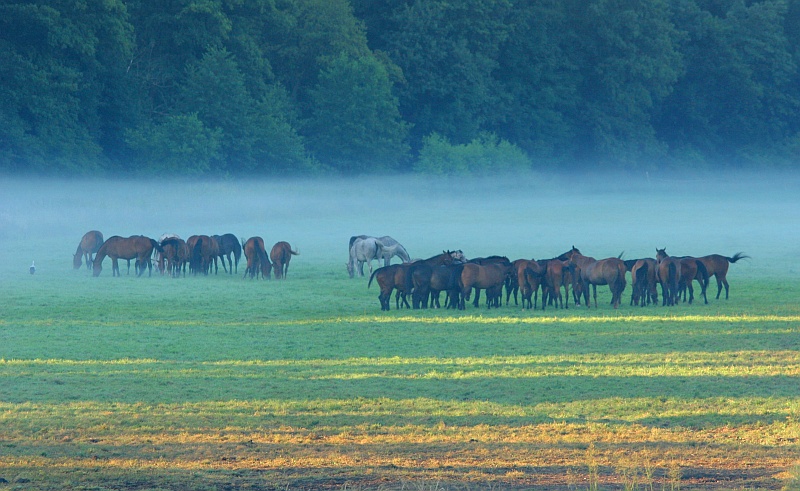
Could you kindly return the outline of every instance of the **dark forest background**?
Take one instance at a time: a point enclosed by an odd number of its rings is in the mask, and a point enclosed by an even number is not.
[[[127,174],[264,175],[360,174],[367,172],[421,172],[437,174],[481,174],[502,169],[565,170],[577,167],[642,172],[663,169],[795,168],[800,153],[800,0],[159,0],[7,0],[0,4],[0,172],[57,175]]]

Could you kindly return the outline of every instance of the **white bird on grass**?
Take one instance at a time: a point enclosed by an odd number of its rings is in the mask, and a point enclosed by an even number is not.
[[[29,269],[30,273],[30,274],[34,274],[36,270],[35,263],[35,261],[32,261],[32,263]]]

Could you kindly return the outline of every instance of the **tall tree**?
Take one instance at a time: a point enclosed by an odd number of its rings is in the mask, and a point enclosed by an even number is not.
[[[304,128],[310,147],[322,161],[343,172],[348,173],[375,170],[397,170],[399,165],[407,158],[409,149],[407,142],[408,125],[401,120],[397,99],[392,93],[392,86],[386,67],[372,55],[354,58],[343,54],[333,60],[319,76],[319,81],[309,97],[313,110],[308,125]]]
[[[458,2],[442,0],[419,0],[398,9],[392,23],[398,30],[383,34],[383,44],[392,60],[401,68],[406,83],[399,84],[401,111],[405,120],[413,124],[412,134],[415,147],[420,147],[423,137],[435,132],[458,144],[470,142],[484,130],[491,129],[497,118],[498,86],[492,74],[498,67],[500,48],[508,34],[507,16],[510,6],[509,1],[469,0]]]
[[[720,13],[718,4],[711,11],[702,9],[692,2],[681,2],[674,7],[676,22],[686,30],[688,37],[685,49],[687,69],[673,93],[664,103],[659,120],[659,134],[675,148],[676,157],[700,155],[706,160],[714,160],[726,165],[752,163],[755,156],[773,155],[798,130],[794,115],[798,111],[797,65],[790,48],[783,21],[786,14],[786,1],[760,1],[747,6],[742,2],[733,2],[728,11]]]
[[[663,0],[643,2],[635,0],[593,0],[589,3],[578,1],[572,3],[578,22],[579,54],[576,58],[581,70],[580,98],[584,104],[578,116],[581,132],[577,141],[582,144],[578,157],[589,161],[597,160],[627,167],[634,167],[664,153],[665,149],[656,138],[652,123],[653,114],[660,101],[670,94],[683,69],[683,60],[678,48],[680,33],[673,27],[667,2]]]
[[[103,160],[101,145],[114,146],[122,137],[117,121],[125,117],[123,103],[128,99],[123,78],[133,47],[133,31],[128,21],[125,7],[120,0],[90,0],[78,3],[64,0],[7,2],[0,5],[0,92],[4,101],[0,108],[0,166],[8,169],[59,172],[88,172],[98,169]]]

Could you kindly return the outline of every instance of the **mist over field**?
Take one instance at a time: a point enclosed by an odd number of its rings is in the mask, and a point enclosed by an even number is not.
[[[731,275],[776,276],[797,274],[796,258],[800,255],[800,201],[797,175],[728,174],[721,177],[647,178],[554,177],[534,174],[519,177],[498,177],[459,179],[396,176],[310,180],[224,180],[220,181],[154,180],[66,180],[5,178],[0,183],[0,247],[11,252],[0,266],[3,282],[28,273],[28,266],[35,259],[38,277],[72,270],[72,256],[84,232],[98,228],[105,236],[142,234],[156,239],[166,232],[180,235],[232,233],[241,238],[260,235],[268,246],[283,239],[301,252],[291,263],[296,272],[306,264],[329,264],[331,269],[346,276],[347,243],[351,234],[390,235],[404,244],[413,258],[426,258],[447,249],[462,249],[467,257],[501,254],[512,258],[549,258],[568,250],[573,244],[586,254],[599,258],[624,254],[624,258],[653,257],[656,247],[665,247],[671,255],[733,254],[742,250],[753,258],[733,265]],[[100,279],[112,276],[109,264]]]

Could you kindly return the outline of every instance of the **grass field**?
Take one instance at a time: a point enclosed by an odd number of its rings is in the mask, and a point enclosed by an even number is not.
[[[800,489],[800,281],[793,266],[780,267],[768,259],[797,250],[796,203],[767,193],[708,206],[714,218],[737,215],[742,221],[706,227],[701,237],[693,226],[660,235],[655,228],[625,236],[648,210],[636,211],[606,236],[588,225],[581,232],[551,216],[511,237],[516,221],[490,218],[517,207],[494,201],[480,212],[459,204],[446,211],[457,222],[467,216],[506,237],[493,251],[487,233],[474,233],[469,243],[455,224],[433,225],[404,209],[395,226],[412,238],[393,231],[414,256],[435,254],[443,248],[462,247],[468,256],[501,253],[516,257],[555,255],[575,244],[585,250],[627,250],[626,257],[647,254],[651,245],[696,253],[745,251],[754,258],[730,267],[731,299],[711,300],[709,304],[638,308],[625,306],[614,312],[607,289],[600,289],[600,308],[528,312],[509,305],[496,310],[380,312],[375,285],[367,290],[365,278],[348,279],[344,267],[347,237],[374,229],[332,204],[291,203],[288,217],[278,218],[263,210],[225,222],[214,216],[197,231],[200,210],[178,207],[172,223],[152,204],[152,191],[139,198],[123,190],[123,200],[142,214],[127,215],[120,205],[90,208],[69,185],[49,197],[14,194],[25,185],[8,186],[0,213],[0,244],[25,253],[18,263],[4,262],[0,272],[0,489],[162,490],[167,489],[364,489],[451,490],[539,488],[573,490]],[[238,276],[111,278],[109,264],[99,278],[71,270],[71,254],[84,231],[99,227],[106,235],[144,233],[156,237],[174,222],[180,234],[233,232],[246,236],[260,234],[269,242],[286,239],[299,248],[286,281],[248,281]],[[250,188],[231,205],[240,210],[257,201]],[[33,257],[39,269],[34,276],[26,272]]]

